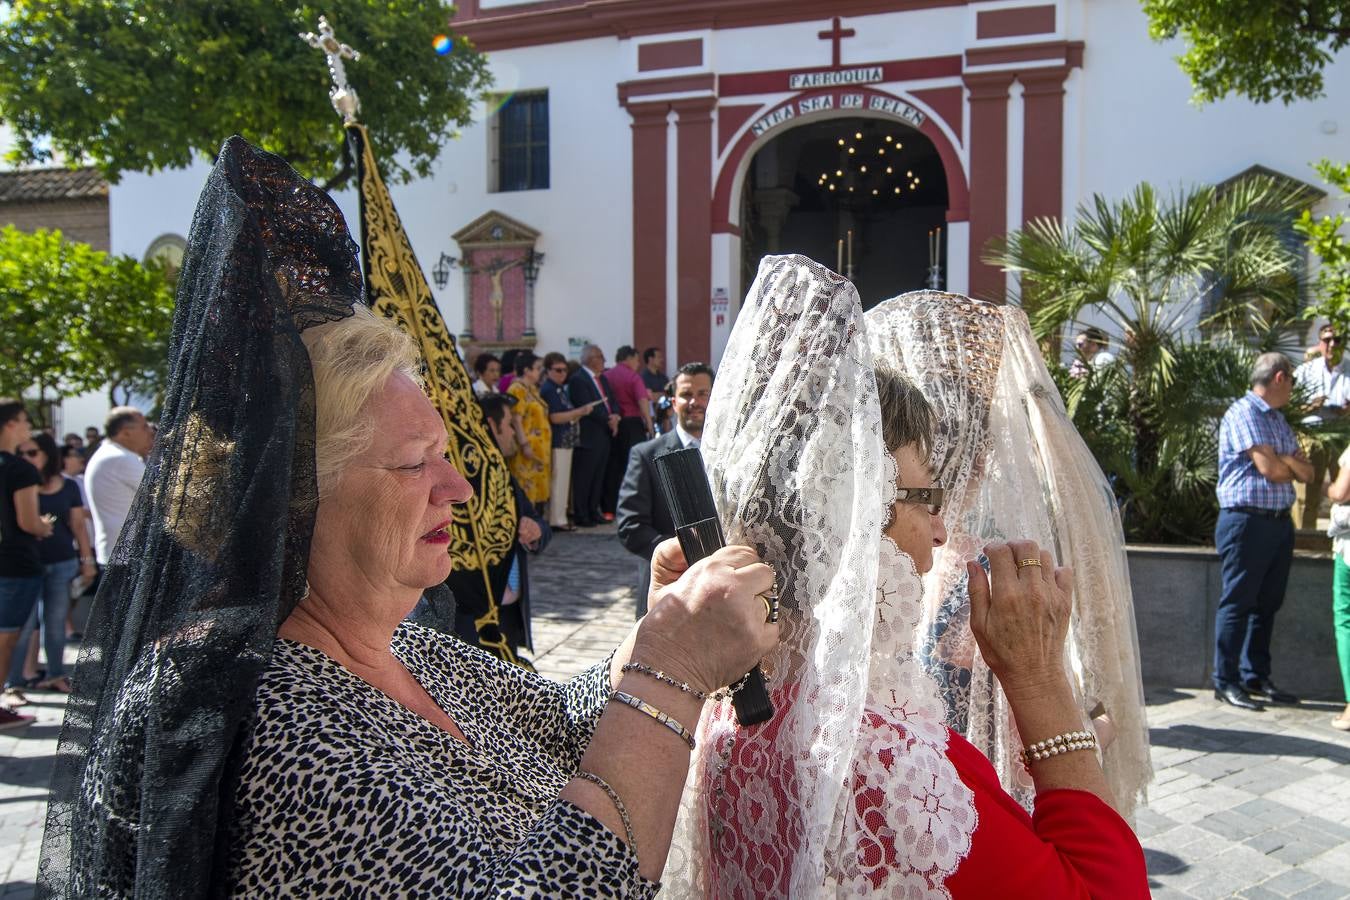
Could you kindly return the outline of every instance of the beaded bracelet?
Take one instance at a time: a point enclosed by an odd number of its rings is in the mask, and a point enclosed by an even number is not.
[[[632,823],[626,807],[615,790],[601,777],[591,772],[579,769],[575,776],[598,786],[606,793],[618,812],[625,830],[628,844],[634,855],[637,856],[637,847]]]
[[[1096,735],[1088,731],[1074,731],[1058,735],[1026,746],[1022,754],[1022,762],[1029,768],[1031,763],[1048,759],[1056,755],[1081,750],[1095,750],[1098,745]]]
[[[705,702],[708,700],[721,701],[729,698],[746,684],[749,678],[749,672],[735,685],[720,689],[710,694],[700,691],[687,683],[679,681],[663,672],[638,662],[630,662],[621,667],[621,673],[637,672],[674,687]]]
[[[696,742],[693,734],[672,717],[641,699],[622,691],[613,691],[610,695],[610,699],[624,704],[648,716],[681,737],[692,752],[696,747]]]

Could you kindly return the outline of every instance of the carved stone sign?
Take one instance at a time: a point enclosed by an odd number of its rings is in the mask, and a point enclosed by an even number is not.
[[[902,100],[873,93],[867,94],[846,89],[836,89],[800,98],[773,110],[750,125],[751,131],[758,137],[793,120],[798,116],[828,110],[869,110],[897,118],[916,129],[926,121],[926,114]]]
[[[789,76],[789,85],[792,90],[805,90],[815,88],[865,84],[884,81],[882,66],[872,66],[834,71],[826,71],[803,73],[794,73]]]

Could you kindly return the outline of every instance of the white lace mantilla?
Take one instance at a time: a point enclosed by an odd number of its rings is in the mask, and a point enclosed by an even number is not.
[[[923,583],[910,558],[885,536],[881,538],[875,621],[865,712],[853,765],[854,804],[849,808],[839,846],[833,858],[839,886],[854,896],[885,897],[907,900],[950,897],[944,883],[969,853],[977,819],[973,792],[962,780],[947,755],[948,737],[944,705],[934,681],[914,653],[914,636],[924,614]]]

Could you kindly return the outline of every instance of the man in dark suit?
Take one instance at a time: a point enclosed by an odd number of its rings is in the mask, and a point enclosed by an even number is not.
[[[662,541],[675,535],[671,514],[654,478],[654,460],[666,452],[699,446],[714,376],[713,370],[704,363],[689,363],[680,368],[672,385],[676,421],[674,430],[632,448],[619,496],[617,518],[619,537],[625,548],[640,557],[636,615],[639,619],[646,613],[650,586],[650,561],[656,546]]]
[[[603,351],[594,344],[585,346],[581,355],[581,366],[568,382],[568,389],[573,405],[579,407],[596,400],[601,400],[580,421],[579,444],[574,448],[572,471],[572,499],[575,524],[579,527],[591,527],[603,521],[602,502],[605,469],[620,419],[618,404],[603,373],[605,360]]]

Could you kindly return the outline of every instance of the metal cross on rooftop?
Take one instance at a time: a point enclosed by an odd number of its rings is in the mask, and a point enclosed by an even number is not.
[[[360,53],[336,38],[334,31],[324,15],[318,19],[318,33],[303,33],[298,36],[312,47],[325,52],[333,86],[330,90],[330,98],[334,108],[347,124],[355,123],[360,109],[359,96],[347,81],[343,59],[360,60]]]

